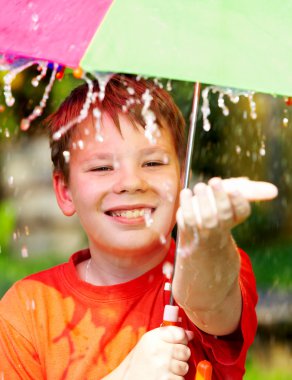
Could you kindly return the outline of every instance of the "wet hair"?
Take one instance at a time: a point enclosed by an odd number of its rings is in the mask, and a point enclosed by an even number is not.
[[[134,126],[137,122],[145,129],[145,121],[142,114],[143,104],[142,96],[148,90],[152,98],[149,109],[154,113],[157,125],[161,128],[167,128],[171,134],[176,152],[180,163],[182,164],[184,159],[185,145],[185,122],[181,113],[170,94],[151,80],[139,79],[132,75],[115,74],[109,81],[106,86],[104,99],[101,103],[97,96],[89,111],[90,113],[95,106],[102,112],[106,112],[112,119],[117,128],[120,130],[119,114],[125,114]],[[60,128],[79,116],[85,101],[88,91],[88,86],[86,83],[74,89],[68,97],[63,102],[57,111],[51,115],[46,119],[45,123],[48,128],[50,137],[51,157],[53,164],[53,170],[62,172],[66,181],[69,181],[69,166],[66,162],[63,152],[71,150],[72,138],[78,124],[73,125],[67,132],[58,139],[54,139],[53,136]],[[98,81],[94,81],[94,92],[99,92],[99,85]]]

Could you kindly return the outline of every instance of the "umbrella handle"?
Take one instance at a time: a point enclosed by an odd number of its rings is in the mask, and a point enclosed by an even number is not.
[[[210,362],[206,360],[203,360],[198,363],[196,370],[195,380],[211,380],[212,378],[212,366]]]
[[[178,318],[179,312],[179,307],[174,305],[165,305],[163,317],[163,321],[161,325],[162,326],[180,326],[179,317]],[[212,378],[212,366],[210,362],[206,360],[204,360],[198,363],[196,368],[196,372],[195,379],[193,380],[211,380]]]

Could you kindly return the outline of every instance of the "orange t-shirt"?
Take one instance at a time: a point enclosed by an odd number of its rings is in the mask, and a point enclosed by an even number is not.
[[[45,380],[96,380],[101,379],[117,367],[132,349],[145,332],[160,326],[167,298],[164,286],[166,279],[162,272],[162,263],[138,278],[126,283],[110,286],[94,286],[79,279],[75,265],[90,256],[89,249],[74,253],[69,262],[30,276],[16,283],[5,295],[0,303],[0,378],[7,380]],[[240,250],[242,260],[240,280],[243,298],[243,310],[240,330],[235,334],[222,338],[217,338],[201,331],[189,321],[182,310],[181,315],[183,328],[194,330],[195,338],[190,344],[192,352],[189,374],[184,379],[193,380],[196,362],[205,359],[210,360],[213,366],[214,379],[234,380],[243,378],[244,364],[247,350],[254,338],[256,327],[255,305],[257,300],[254,278],[248,256]],[[173,242],[166,260],[173,261],[174,246]]]

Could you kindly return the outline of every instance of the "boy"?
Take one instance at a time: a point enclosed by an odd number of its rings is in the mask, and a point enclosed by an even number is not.
[[[65,215],[70,216],[76,213],[88,238],[89,248],[73,254],[69,262],[31,276],[15,284],[2,299],[0,309],[0,371],[5,379],[62,379],[119,380],[194,379],[195,367],[200,360],[207,359],[213,364],[213,379],[241,379],[244,373],[244,364],[247,350],[253,340],[256,329],[255,303],[257,299],[254,279],[249,259],[245,253],[237,249],[230,235],[230,229],[247,218],[250,212],[250,204],[237,190],[227,194],[219,177],[211,179],[207,185],[202,183],[195,186],[194,191],[186,190],[180,191],[180,178],[183,168],[184,144],[184,120],[168,93],[148,81],[127,76],[115,75],[107,84],[105,98],[101,103],[97,96],[86,118],[58,139],[51,138],[64,125],[80,115],[87,93],[87,84],[75,89],[49,121],[53,165],[53,182],[58,204]],[[173,282],[174,301],[180,306],[181,327],[173,326],[161,327],[164,307],[169,301],[169,293],[165,286],[171,275],[162,271],[174,261],[174,243],[171,238],[171,232],[175,224],[176,212],[180,232],[181,252],[176,261]],[[160,137],[155,131],[155,143],[150,143],[145,136],[145,120],[148,116],[159,126]],[[145,106],[147,93],[150,107]]]

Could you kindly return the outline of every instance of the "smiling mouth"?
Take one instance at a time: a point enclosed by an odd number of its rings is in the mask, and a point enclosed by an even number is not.
[[[109,211],[105,213],[108,215],[114,217],[119,217],[129,219],[146,218],[144,217],[150,216],[154,209],[150,208],[136,208],[138,209],[125,210],[121,210]]]

